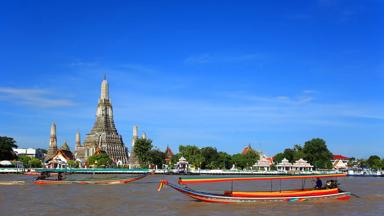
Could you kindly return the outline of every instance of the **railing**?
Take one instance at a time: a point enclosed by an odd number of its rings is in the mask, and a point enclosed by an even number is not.
[[[25,171],[25,169],[23,168],[0,168],[0,173],[24,173]]]

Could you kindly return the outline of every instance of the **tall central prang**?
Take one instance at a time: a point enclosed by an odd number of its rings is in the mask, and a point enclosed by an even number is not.
[[[111,102],[109,98],[109,91],[108,82],[104,76],[101,86],[101,95],[99,99],[96,114],[96,120],[92,129],[90,133],[88,134],[84,143],[86,150],[84,153],[85,158],[87,158],[95,153],[96,149],[100,149],[106,152],[113,161],[117,164],[128,164],[128,152],[123,142],[121,135],[118,134],[113,118],[113,111]]]

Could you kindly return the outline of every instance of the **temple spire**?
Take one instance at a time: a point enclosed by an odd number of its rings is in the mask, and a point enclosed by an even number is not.
[[[101,95],[100,99],[109,99],[109,93],[108,80],[107,82],[106,77],[105,75],[101,85]]]
[[[75,138],[76,146],[77,147],[81,147],[80,132],[77,130]]]
[[[53,122],[52,122],[50,130],[50,137],[49,146],[47,152],[47,154],[45,160],[52,158],[56,153],[57,151],[57,145],[56,128],[56,124]]]
[[[133,126],[133,136],[136,140],[138,137],[138,126]]]
[[[147,139],[147,136],[145,132],[143,132],[142,135],[141,139],[142,138],[143,139]]]
[[[51,124],[50,137],[50,145],[48,146],[52,147],[56,147],[57,145],[56,129],[56,124],[54,122]]]

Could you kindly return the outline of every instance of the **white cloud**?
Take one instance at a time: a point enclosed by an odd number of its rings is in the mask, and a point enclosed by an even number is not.
[[[19,104],[35,107],[45,108],[52,107],[73,106],[74,102],[70,100],[66,99],[57,98],[53,95],[51,91],[44,89],[34,89],[24,88],[4,87],[0,87],[0,100],[6,101],[10,103],[14,103]]]

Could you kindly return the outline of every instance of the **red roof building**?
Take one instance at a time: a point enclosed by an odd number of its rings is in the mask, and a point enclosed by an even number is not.
[[[344,160],[342,161],[347,160],[351,159],[347,157],[342,155],[333,155],[332,159],[333,161],[338,160]]]
[[[49,168],[64,168],[68,166],[68,161],[71,160],[75,160],[75,158],[72,153],[71,151],[65,150],[59,149],[61,150],[57,150],[55,155],[47,160],[46,163],[46,167]]]
[[[253,150],[250,144],[244,148],[242,152],[242,155],[246,155],[249,151],[253,151]]]
[[[165,152],[166,156],[165,160],[168,165],[170,163],[172,158],[174,155],[174,154],[170,148],[169,147],[168,145]]]
[[[266,157],[265,159],[269,161],[269,162],[271,166],[274,162],[273,157]]]
[[[350,158],[347,157],[342,155],[333,155],[331,162],[332,162],[333,168],[337,170],[344,169],[348,168],[348,162]]]

